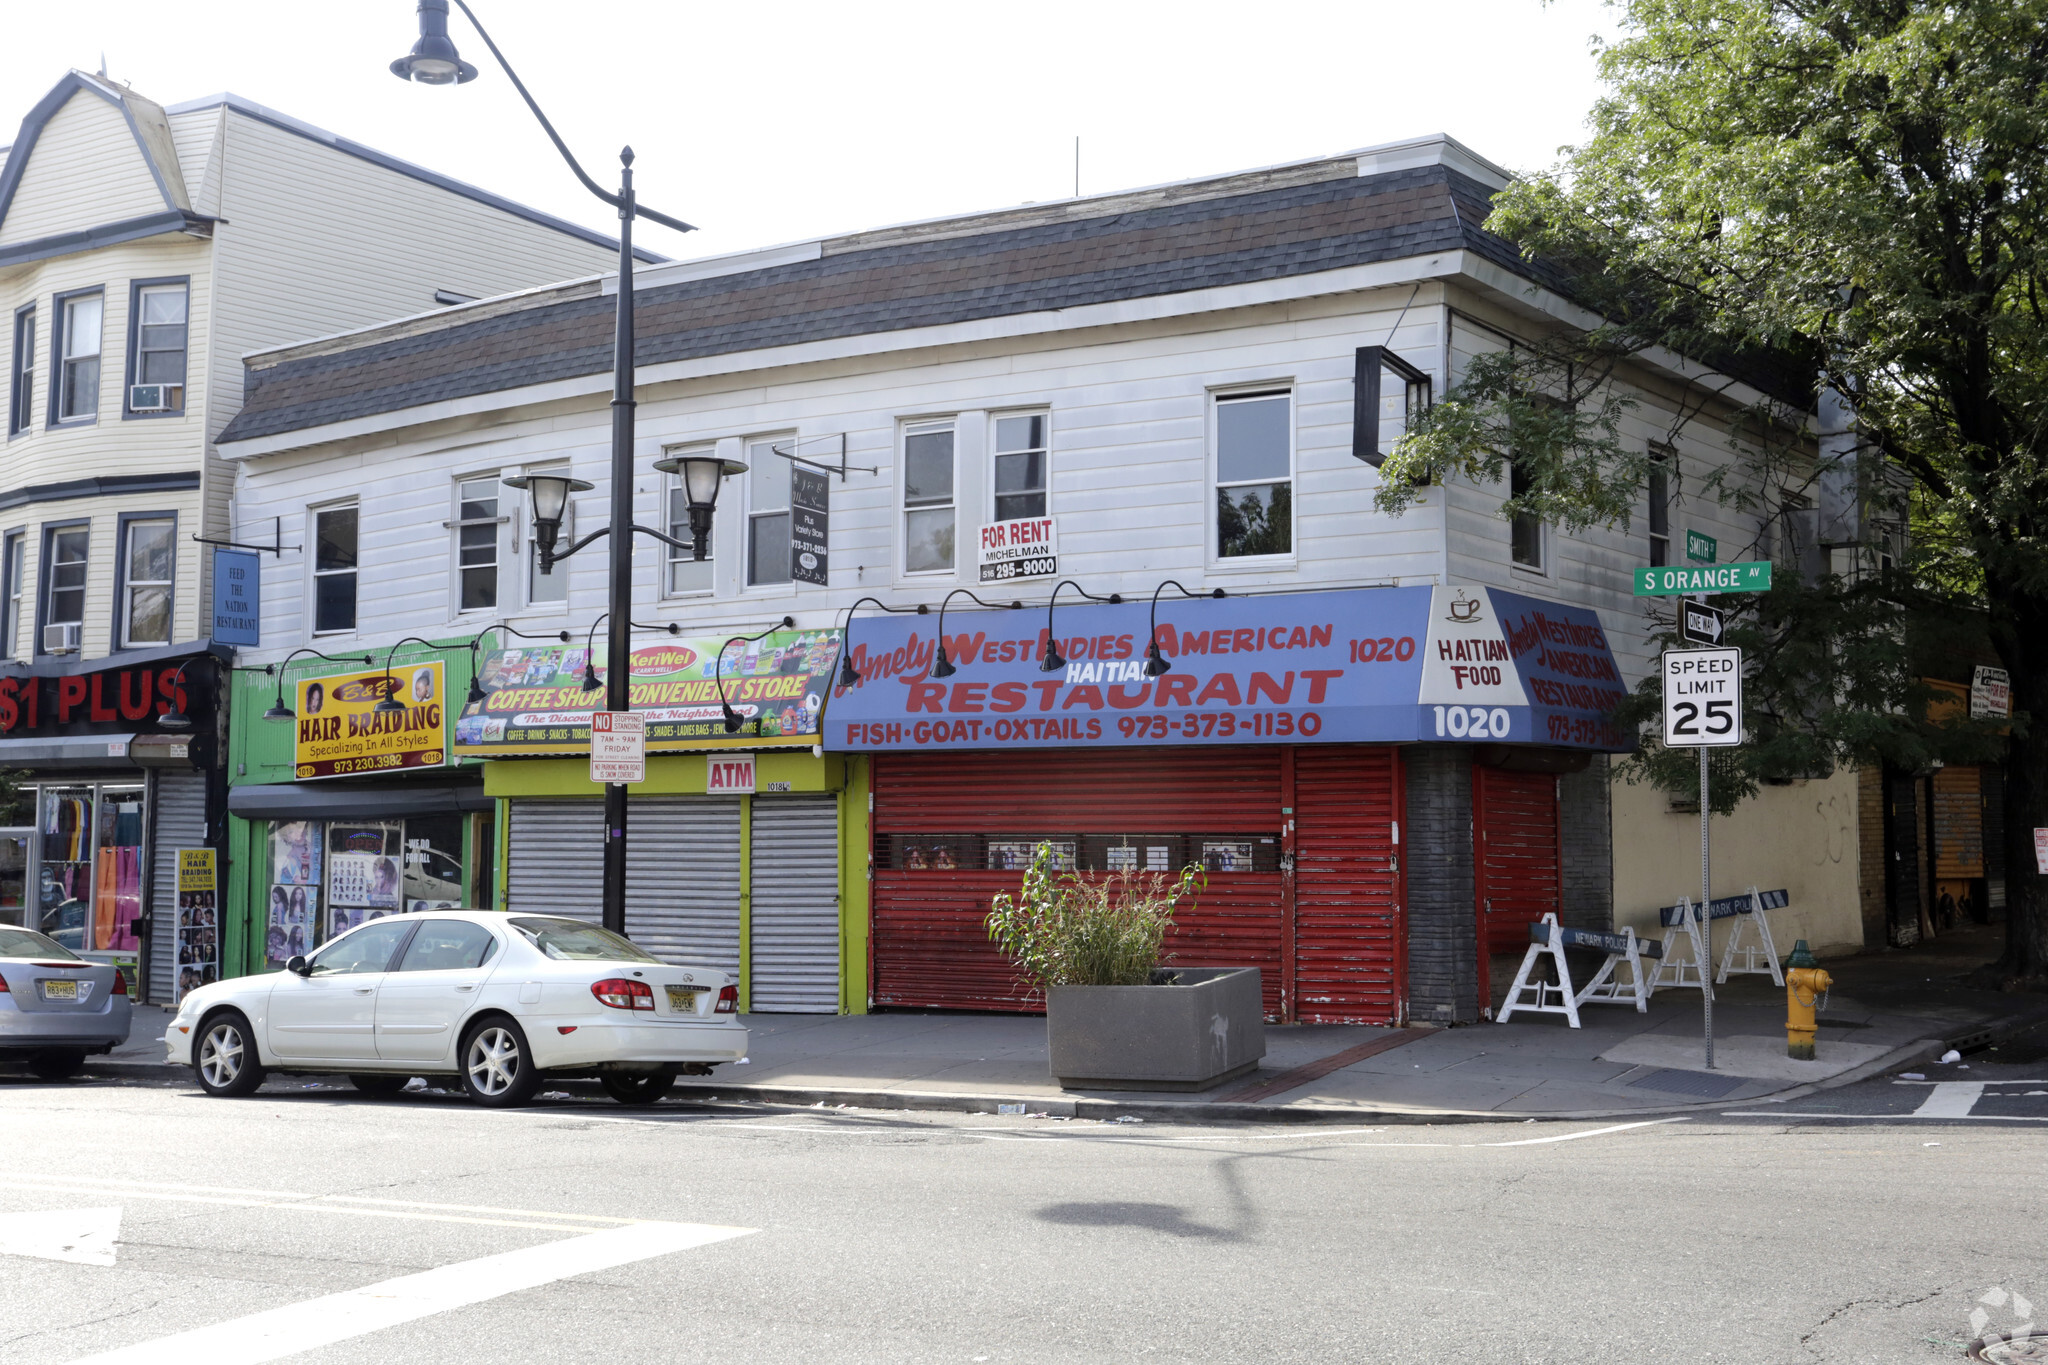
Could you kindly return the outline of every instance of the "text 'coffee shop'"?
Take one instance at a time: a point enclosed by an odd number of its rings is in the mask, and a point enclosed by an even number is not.
[[[1091,872],[1205,870],[1206,887],[1177,917],[1168,949],[1179,966],[1259,966],[1272,1018],[1386,1024],[1412,1017],[1475,1018],[1490,946],[1526,939],[1527,925],[1562,902],[1572,774],[1585,774],[1593,755],[1628,747],[1605,716],[1625,690],[1595,613],[1487,588],[1393,588],[1161,602],[1155,623],[1145,603],[1063,606],[1052,624],[1036,610],[949,614],[941,669],[929,618],[858,619],[845,642],[855,684],[836,688],[825,717],[826,749],[873,755],[872,997],[876,1006],[1035,1009],[982,927],[991,896],[1012,890],[1038,845],[1050,843],[1061,866]]]

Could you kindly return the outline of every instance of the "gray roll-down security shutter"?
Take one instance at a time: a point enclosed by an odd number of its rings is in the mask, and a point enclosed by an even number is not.
[[[156,771],[152,861],[152,924],[149,999],[164,1004],[173,999],[175,977],[178,880],[176,854],[177,849],[206,847],[206,775],[199,771],[165,768]],[[268,859],[267,827],[258,824],[257,857]]]
[[[666,962],[714,967],[737,980],[739,952],[739,820],[737,800],[724,797],[648,797],[629,800],[626,930],[633,942]],[[601,919],[603,876],[603,802],[574,799],[515,799],[510,803],[507,904],[511,912],[567,915],[596,922]]]
[[[840,1004],[840,949],[837,798],[830,796],[776,796],[756,796],[752,809],[750,1010],[757,1012],[836,1013]]]

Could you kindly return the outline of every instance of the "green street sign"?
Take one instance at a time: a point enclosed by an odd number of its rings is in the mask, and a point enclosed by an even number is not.
[[[1644,567],[1636,570],[1634,594],[1638,596],[1767,591],[1771,588],[1771,562],[1755,561],[1705,567]]]
[[[1715,564],[1718,558],[1718,544],[1715,538],[1699,532],[1688,530],[1686,536],[1686,555],[1689,560],[1706,564]]]

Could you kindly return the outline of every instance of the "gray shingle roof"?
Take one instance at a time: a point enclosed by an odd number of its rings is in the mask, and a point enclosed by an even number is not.
[[[1553,288],[1560,283],[1481,227],[1492,191],[1451,168],[1437,165],[1360,177],[1348,176],[1075,220],[883,244],[768,268],[638,289],[636,362],[641,365],[1153,296],[1313,273],[1462,247]],[[260,438],[413,407],[605,372],[610,367],[614,300],[594,291],[432,328],[250,366],[243,408],[219,438],[223,442]]]

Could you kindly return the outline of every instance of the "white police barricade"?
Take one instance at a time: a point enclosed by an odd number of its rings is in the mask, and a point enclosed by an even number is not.
[[[1716,899],[1710,903],[1707,923],[1700,926],[1696,941],[1703,948],[1708,944],[1711,920],[1738,918],[1724,950],[1715,980],[1717,984],[1726,982],[1732,974],[1768,974],[1779,987],[1784,981],[1766,911],[1789,906],[1789,891],[1781,889],[1761,893],[1753,886],[1741,895]],[[1661,923],[1668,928],[1664,939],[1668,950],[1681,932],[1691,936],[1689,920],[1699,918],[1688,899],[1682,899],[1679,905],[1660,908]],[[1703,950],[1693,962],[1674,962],[1668,953],[1652,985],[1699,986],[1699,981],[1685,979],[1686,968],[1708,960]],[[1677,979],[1667,982],[1663,979],[1668,965],[1673,967]]]
[[[1651,977],[1650,992],[1653,996],[1657,989],[1684,987],[1703,988],[1708,959],[1708,936],[1690,897],[1682,897],[1678,906],[1661,909],[1660,914],[1665,930],[1661,944],[1660,962]]]
[[[1517,1011],[1566,1014],[1572,1028],[1580,1028],[1579,1006],[1597,1003],[1634,1004],[1640,1013],[1647,1010],[1648,986],[1642,958],[1662,956],[1662,945],[1637,939],[1631,926],[1619,932],[1560,927],[1554,913],[1546,913],[1538,923],[1530,925],[1531,944],[1496,1022],[1505,1022]],[[1608,954],[1599,971],[1583,990],[1574,991],[1566,948],[1593,948]],[[1532,971],[1546,954],[1553,959],[1558,980],[1553,983],[1530,979]],[[1617,967],[1626,966],[1630,975],[1626,983],[1616,978]]]

